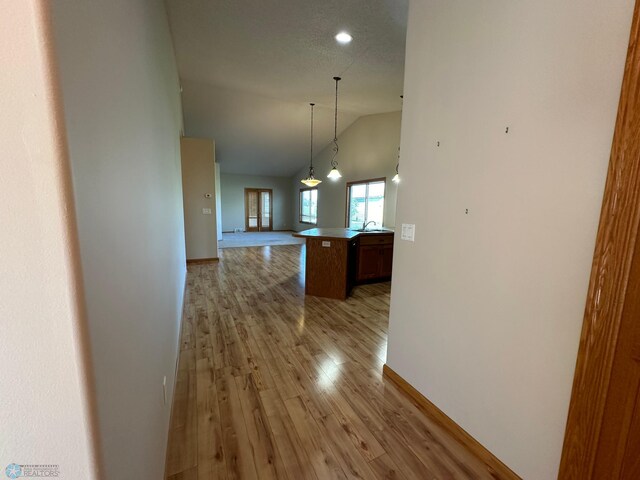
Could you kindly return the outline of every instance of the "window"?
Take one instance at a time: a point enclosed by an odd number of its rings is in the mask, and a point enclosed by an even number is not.
[[[304,223],[316,225],[317,223],[317,206],[318,188],[300,189],[300,206],[299,219],[300,223]]]
[[[386,178],[380,178],[358,182],[352,182],[347,184],[347,220],[348,228],[360,229],[367,222],[374,221],[376,226],[381,227],[383,222],[385,188]]]

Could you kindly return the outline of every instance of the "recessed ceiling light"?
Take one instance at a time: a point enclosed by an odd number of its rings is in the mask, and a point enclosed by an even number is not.
[[[352,37],[349,33],[345,32],[339,32],[335,37],[335,38],[339,43],[343,44],[347,44],[351,42],[352,41]]]

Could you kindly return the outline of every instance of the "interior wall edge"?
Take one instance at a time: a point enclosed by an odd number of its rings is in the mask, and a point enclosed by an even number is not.
[[[63,231],[63,241],[67,248],[64,253],[68,267],[67,273],[67,281],[71,289],[69,303],[72,311],[74,355],[76,359],[77,375],[82,394],[83,411],[81,412],[86,428],[85,436],[90,457],[88,461],[91,469],[92,479],[99,480],[104,479],[104,473],[97,408],[97,399],[85,297],[75,203],[62,95],[56,55],[50,2],[46,0],[31,0],[36,20],[41,28],[37,29],[38,41],[41,51],[44,74],[47,80],[47,102],[49,121],[55,141],[55,148],[57,172],[57,181],[60,193],[60,203],[57,207],[64,212],[65,227]]]

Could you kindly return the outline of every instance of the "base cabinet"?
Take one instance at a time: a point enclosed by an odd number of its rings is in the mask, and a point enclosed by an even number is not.
[[[382,247],[380,276],[384,278],[391,277],[392,272],[393,256],[393,244],[389,244],[391,245],[386,245]]]
[[[360,246],[358,251],[359,255],[358,260],[358,272],[357,279],[360,281],[377,278],[380,276],[381,268],[381,262],[380,247],[374,246]]]
[[[357,253],[357,274],[356,278],[357,282],[363,282],[377,280],[386,280],[391,278],[393,257],[393,234],[387,234],[385,235],[378,235],[364,236],[360,238]]]

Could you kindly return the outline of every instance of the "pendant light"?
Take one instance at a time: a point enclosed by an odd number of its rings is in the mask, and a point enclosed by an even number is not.
[[[333,147],[334,154],[331,163],[332,168],[327,177],[335,181],[342,176],[338,170],[338,163],[336,159],[339,149],[337,141],[337,129],[338,107],[338,82],[342,79],[336,76],[332,78],[334,79],[336,84],[335,91],[335,104],[334,127],[334,140],[333,138],[334,148]]]
[[[321,183],[321,180],[315,178],[314,174],[313,161],[313,119],[314,103],[310,103],[311,109],[311,124],[310,147],[310,161],[309,174],[307,178],[301,180],[301,184],[302,183],[310,187],[314,187]]]
[[[392,180],[394,183],[398,183],[400,182],[399,171],[400,151],[400,145],[398,148],[398,155],[396,169],[396,173],[392,179]],[[401,101],[403,100],[403,95],[400,95]]]

